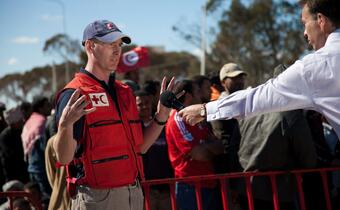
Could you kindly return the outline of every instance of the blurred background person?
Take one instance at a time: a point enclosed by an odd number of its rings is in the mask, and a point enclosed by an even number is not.
[[[239,148],[240,138],[240,134],[238,121],[235,119],[230,119],[228,120],[218,120],[210,122],[214,135],[221,141],[224,146],[224,154],[217,156],[214,160],[215,167],[217,173],[223,173],[239,171],[240,167],[238,159],[237,152]],[[247,74],[238,64],[233,63],[229,63],[224,65],[221,69],[219,73],[219,79],[224,89],[224,91],[220,93],[219,99],[227,96],[239,90],[244,89],[245,81]]]
[[[7,182],[3,185],[2,186],[2,190],[3,192],[18,191],[24,191],[24,184],[18,180],[12,180]],[[10,204],[9,197],[6,202],[2,204],[1,203],[0,210],[10,210]],[[19,198],[14,198],[14,202],[17,199],[21,199]]]
[[[173,172],[168,155],[168,149],[165,137],[164,128],[161,133],[155,142],[151,146],[146,153],[143,154],[143,162],[145,177],[146,180],[173,178]],[[154,185],[150,186],[150,209],[155,210],[171,210],[170,190],[168,184],[164,184],[160,185]],[[153,120],[152,109],[152,101],[153,95],[143,90],[140,90],[135,92],[137,108],[139,116],[142,121],[143,128],[148,127]]]
[[[28,193],[32,194],[33,199],[42,205],[43,209],[46,210],[48,209],[49,197],[41,191],[39,183],[35,182],[29,182],[24,185],[23,190]]]
[[[21,136],[23,143],[24,153],[27,158],[28,162],[28,171],[30,176],[30,180],[38,183],[42,192],[49,196],[51,192],[51,189],[48,182],[46,174],[45,165],[45,157],[44,153],[46,145],[45,132],[46,120],[50,113],[51,109],[51,105],[47,97],[38,96],[33,99],[32,108],[33,112],[29,118],[26,122],[23,129]]]
[[[198,85],[199,89],[200,99],[202,103],[206,103],[210,101],[211,95],[211,83],[208,77],[201,75],[197,75],[192,78],[193,82],[194,82]]]
[[[48,207],[49,210],[63,210],[70,209],[70,197],[67,192],[66,171],[66,167],[63,165],[61,165],[57,162],[56,153],[53,147],[53,144],[55,136],[52,136],[47,142],[46,148],[45,151],[45,160],[47,177],[50,185],[52,189],[52,192],[49,200]]]
[[[214,156],[223,152],[223,146],[212,134],[208,125],[203,123],[193,126],[186,124],[178,115],[176,110],[172,110],[171,116],[170,116],[166,125],[166,140],[168,144],[168,151],[170,160],[175,173],[175,177],[179,178],[184,177],[204,175],[215,174],[215,172],[212,161]],[[177,206],[179,210],[193,210],[197,209],[197,204],[195,194],[195,188],[192,183],[182,182],[178,182],[176,185],[176,194]],[[216,181],[206,181],[201,184],[203,208],[205,210],[210,210],[219,209],[221,204],[219,191],[218,190]],[[198,103],[201,101],[199,92],[199,88],[197,84],[191,80],[183,80],[178,82],[175,90],[175,94],[178,94],[185,90],[185,93],[178,100],[185,106]]]
[[[29,178],[27,169],[27,165],[24,159],[24,154],[21,136],[22,131],[24,123],[23,115],[19,106],[6,110],[4,114],[5,119],[8,125],[0,134],[0,163],[2,172],[4,176],[4,181],[7,182],[11,180],[18,180],[24,183],[28,182]]]
[[[219,72],[213,71],[214,72],[209,72],[207,76],[209,78],[211,85],[211,94],[210,101],[213,101],[218,99],[222,91],[223,93],[224,89],[221,83],[219,76]]]
[[[6,111],[6,107],[4,103],[0,102],[0,134],[1,132],[1,131],[7,127],[6,120],[5,122],[4,116],[4,114],[3,116],[5,109]]]
[[[316,167],[317,156],[315,150],[310,129],[307,121],[303,114],[303,110],[291,110],[293,111],[271,113],[260,115],[254,117],[243,119],[239,121],[241,134],[241,138],[240,147],[238,153],[240,163],[244,172],[251,171],[285,171],[297,169],[313,168]],[[296,205],[297,193],[296,181],[294,176],[289,174],[276,176],[276,183],[278,194],[280,209],[285,210],[291,210],[298,209]],[[255,209],[259,209],[274,210],[272,191],[270,180],[268,176],[256,176],[251,179],[252,192],[254,199],[254,205]],[[240,204],[243,210],[248,210],[247,197],[244,190],[246,185],[242,185]],[[280,64],[274,71],[274,77],[286,69]]]
[[[141,89],[149,93],[152,99],[152,113],[154,113],[156,112],[159,99],[159,95],[161,86],[160,82],[156,80],[148,80],[143,84]]]

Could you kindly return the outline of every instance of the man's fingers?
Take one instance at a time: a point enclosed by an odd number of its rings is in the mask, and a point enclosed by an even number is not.
[[[172,91],[174,86],[175,77],[172,77],[168,85],[167,90]]]
[[[164,92],[166,88],[166,84],[167,78],[165,75],[162,80],[160,93]]]
[[[79,97],[80,93],[80,89],[76,89],[71,96],[67,104],[67,106],[71,106],[70,107],[76,102]]]
[[[176,97],[177,99],[181,97],[185,94],[185,90],[181,91],[180,93],[176,94]]]
[[[77,109],[79,108],[83,108],[87,106],[82,106],[86,103],[85,101],[86,97],[87,96],[83,95],[79,98],[78,98],[72,106],[73,107]],[[88,105],[88,104],[89,103],[85,104]]]
[[[179,117],[183,118],[184,116],[183,115],[183,111],[185,108],[181,110],[178,112]]]
[[[96,109],[96,107],[93,107],[89,109],[84,109],[83,113],[84,111],[84,115],[94,112]]]

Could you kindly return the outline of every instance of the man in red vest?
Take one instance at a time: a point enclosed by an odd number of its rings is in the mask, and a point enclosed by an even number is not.
[[[141,153],[145,153],[159,135],[168,118],[170,110],[160,104],[151,125],[143,131],[136,106],[136,102],[131,89],[115,79],[114,75],[121,53],[121,47],[123,43],[129,44],[132,39],[122,33],[115,24],[106,20],[99,20],[91,23],[85,28],[82,43],[88,58],[86,67],[81,69],[60,93],[57,98],[56,116],[59,123],[58,130],[54,144],[58,161],[62,164],[66,164],[68,175],[67,179],[69,192],[72,197],[72,209],[98,209],[103,210],[108,209],[113,210],[130,209],[143,210],[143,196],[139,181],[143,176]],[[166,78],[163,78],[161,92],[166,89]],[[172,89],[174,78],[168,84],[168,90]]]

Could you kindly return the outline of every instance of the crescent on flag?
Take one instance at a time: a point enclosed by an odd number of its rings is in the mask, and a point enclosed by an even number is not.
[[[140,68],[145,67],[150,65],[150,61],[148,51],[148,49],[144,47],[137,47],[135,48],[122,54],[118,65],[116,71],[119,73],[125,73],[127,72],[136,70]]]

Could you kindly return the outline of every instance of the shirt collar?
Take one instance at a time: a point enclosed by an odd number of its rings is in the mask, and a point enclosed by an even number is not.
[[[330,34],[327,38],[325,45],[326,46],[330,45],[333,41],[339,39],[340,37],[340,28],[337,29]]]
[[[107,86],[107,83],[106,85],[105,81],[99,79],[94,75],[88,71],[84,68],[80,68],[80,73],[83,73],[89,76],[95,80],[102,85]],[[115,74],[114,72],[110,74],[109,81],[109,86],[113,86],[111,85],[114,84],[115,80]]]

